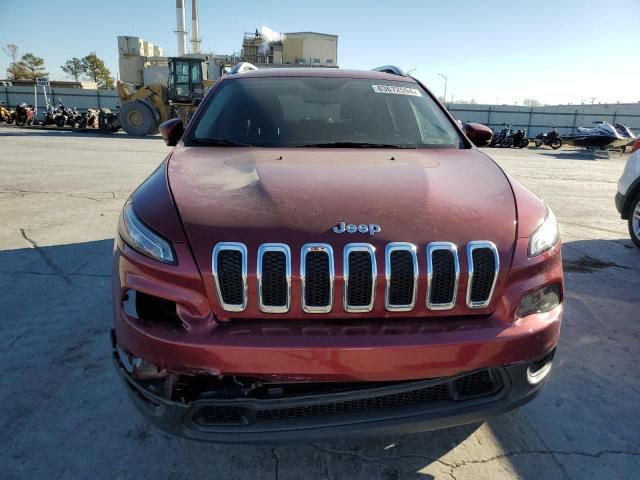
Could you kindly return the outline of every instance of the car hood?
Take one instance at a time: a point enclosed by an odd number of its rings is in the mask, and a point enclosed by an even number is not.
[[[270,242],[287,243],[294,253],[293,266],[296,273],[296,253],[305,242],[323,242],[331,244],[337,253],[348,242],[371,242],[380,253],[388,242],[412,242],[421,250],[425,244],[434,241],[451,241],[461,250],[467,242],[474,240],[491,240],[498,246],[503,267],[510,265],[516,233],[516,211],[512,189],[504,173],[490,158],[477,150],[439,149],[400,150],[372,149],[277,149],[202,147],[178,147],[174,152],[168,164],[169,184],[194,255],[204,277],[210,278],[212,249],[217,242],[243,242],[249,249],[249,275],[255,272],[255,253],[259,244]],[[378,224],[382,230],[374,236],[364,233],[334,233],[331,228],[342,221],[355,224]],[[341,265],[336,258],[336,272],[340,271]]]

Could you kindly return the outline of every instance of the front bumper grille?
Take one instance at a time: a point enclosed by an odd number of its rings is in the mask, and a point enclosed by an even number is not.
[[[493,395],[503,387],[501,376],[489,369],[483,369],[454,379],[432,382],[426,386],[421,382],[413,382],[420,385],[413,388],[409,385],[398,384],[395,393],[385,393],[385,389],[374,390],[352,391],[349,399],[339,400],[340,399],[327,400],[331,395],[325,397],[321,395],[310,397],[303,402],[297,402],[295,397],[289,398],[291,405],[271,408],[259,406],[259,402],[250,407],[244,407],[237,405],[206,405],[197,410],[192,417],[195,423],[204,427],[231,424],[242,425],[257,422],[300,419],[309,420],[320,417],[335,416],[423,406],[440,402],[455,402]]]
[[[267,313],[286,313],[291,309],[292,254],[288,245],[276,243],[260,245],[257,254],[258,303],[261,311]],[[327,313],[333,310],[335,269],[333,249],[329,244],[304,244],[299,258],[302,310],[308,313]],[[376,284],[378,273],[375,246],[364,243],[351,243],[344,247],[342,259],[344,286],[342,294],[344,311],[352,313],[366,313],[373,309],[376,299]],[[393,242],[386,245],[384,267],[385,289],[385,308],[389,311],[411,311],[416,309],[420,272],[417,247],[411,243]],[[448,242],[431,242],[426,247],[426,299],[424,304],[428,310],[448,310],[456,307],[461,271],[457,246]],[[224,311],[241,312],[247,307],[247,274],[248,252],[244,244],[224,242],[216,245],[213,252],[213,274],[220,303]],[[466,299],[466,308],[479,309],[488,307],[492,299],[500,268],[498,249],[491,241],[474,241],[467,244],[466,251],[468,273]]]

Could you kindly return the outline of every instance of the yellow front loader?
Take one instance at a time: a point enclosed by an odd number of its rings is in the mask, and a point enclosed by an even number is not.
[[[120,102],[122,106],[119,116],[119,122],[123,130],[131,135],[142,136],[158,133],[158,125],[171,118],[181,118],[186,125],[206,92],[215,82],[206,79],[208,60],[196,57],[171,57],[169,61],[169,75],[167,85],[158,84],[146,85],[136,88],[122,82],[117,81],[117,90]]]

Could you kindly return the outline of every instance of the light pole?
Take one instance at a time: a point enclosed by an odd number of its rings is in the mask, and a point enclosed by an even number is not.
[[[443,74],[439,73],[437,74],[444,79],[444,94],[443,103],[446,103],[447,85],[447,83],[448,77]]]

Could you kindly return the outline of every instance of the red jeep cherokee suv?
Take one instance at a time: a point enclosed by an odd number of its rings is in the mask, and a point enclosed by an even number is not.
[[[290,68],[259,70],[243,64],[215,83],[185,130],[180,120],[170,120],[160,127],[167,144],[176,145],[156,171],[134,192],[122,211],[113,256],[113,360],[136,407],[160,428],[188,438],[225,442],[276,441],[350,434],[379,434],[421,431],[475,422],[531,401],[547,380],[560,331],[563,285],[560,241],[555,216],[548,207],[473,145],[487,140],[481,125],[461,127],[421,83],[393,66],[370,71]]]

